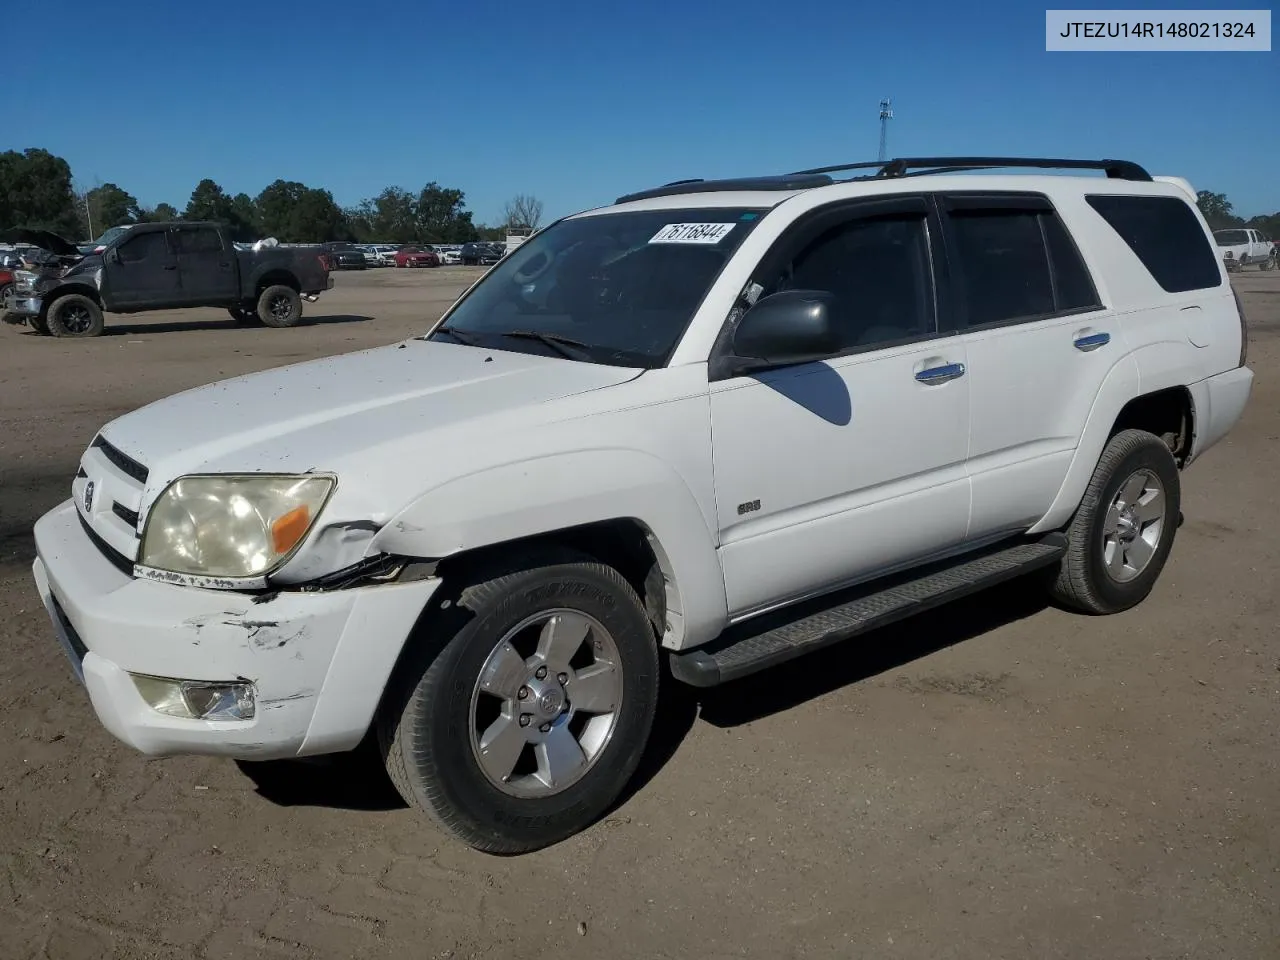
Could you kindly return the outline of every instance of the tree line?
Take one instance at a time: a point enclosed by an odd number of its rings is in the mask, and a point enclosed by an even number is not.
[[[254,197],[242,192],[231,196],[212,178],[199,181],[182,210],[166,202],[147,208],[121,186],[107,182],[88,189],[76,189],[68,162],[42,148],[0,152],[0,228],[20,227],[49,230],[72,239],[94,239],[111,226],[182,219],[214,221],[225,225],[237,241],[274,237],[283,242],[341,241],[398,243],[453,243],[502,238],[510,226],[538,228],[543,205],[531,196],[519,195],[506,205],[503,224],[491,226],[473,223],[473,213],[465,208],[465,192],[430,181],[415,193],[393,186],[351,208],[340,207],[329,190],[278,178]]]
[[[1267,215],[1257,215],[1247,220],[1235,214],[1231,203],[1224,194],[1207,191],[1199,191],[1197,195],[1198,206],[1211,228],[1215,230],[1234,227],[1246,227],[1258,230],[1272,240],[1280,240],[1280,211]]]

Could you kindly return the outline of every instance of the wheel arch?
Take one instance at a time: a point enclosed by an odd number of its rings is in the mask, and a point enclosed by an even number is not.
[[[261,295],[264,290],[271,286],[282,285],[290,288],[301,294],[301,285],[295,274],[286,269],[276,268],[267,270],[257,277],[254,284],[254,295],[255,299]]]
[[[648,455],[629,450],[589,450],[497,466],[447,482],[427,492],[389,521],[375,537],[371,547],[388,553],[436,559],[442,572],[460,572],[519,548],[555,544],[580,550],[616,567],[638,591],[656,625],[663,648],[682,649],[706,642],[722,630],[728,616],[722,576],[712,530],[690,489],[668,464]]]
[[[1059,529],[1072,517],[1082,498],[1105,446],[1115,435],[1126,429],[1143,429],[1165,439],[1180,469],[1189,464],[1195,441],[1195,403],[1191,389],[1176,381],[1162,384],[1154,378],[1140,376],[1139,362],[1141,350],[1127,356],[1113,368],[1099,390],[1064,480],[1049,510],[1028,532],[1034,534]]]
[[[53,304],[57,301],[69,295],[81,295],[93,300],[99,308],[105,310],[101,294],[97,287],[88,284],[74,283],[57,286],[50,290],[43,298],[42,312],[46,315]]]

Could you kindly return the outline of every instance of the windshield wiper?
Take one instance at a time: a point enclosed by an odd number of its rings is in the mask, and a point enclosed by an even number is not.
[[[530,330],[506,331],[498,335],[505,337],[536,340],[550,347],[568,359],[589,359],[590,345],[581,341],[559,335]]]
[[[465,345],[476,346],[480,345],[479,340],[472,335],[449,326],[445,325],[437,328],[433,333],[444,333],[456,339]]]

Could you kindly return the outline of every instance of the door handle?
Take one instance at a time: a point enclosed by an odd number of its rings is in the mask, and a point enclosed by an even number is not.
[[[1094,350],[1109,343],[1110,339],[1110,334],[1105,332],[1077,336],[1072,343],[1078,349],[1085,352]]]
[[[963,363],[951,363],[940,366],[928,368],[915,373],[916,380],[927,385],[935,385],[959,378],[967,372]]]
[[[177,265],[163,265],[163,269],[171,271],[177,269]]]

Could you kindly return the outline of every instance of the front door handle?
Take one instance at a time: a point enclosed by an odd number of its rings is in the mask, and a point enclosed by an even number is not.
[[[162,269],[170,271],[177,269],[176,265],[164,265]]]
[[[935,385],[956,379],[964,375],[966,371],[963,363],[951,363],[921,370],[915,373],[916,380],[927,385]]]
[[[1073,342],[1074,346],[1078,349],[1086,352],[1094,350],[1109,343],[1110,339],[1110,334],[1105,332],[1077,336]]]

